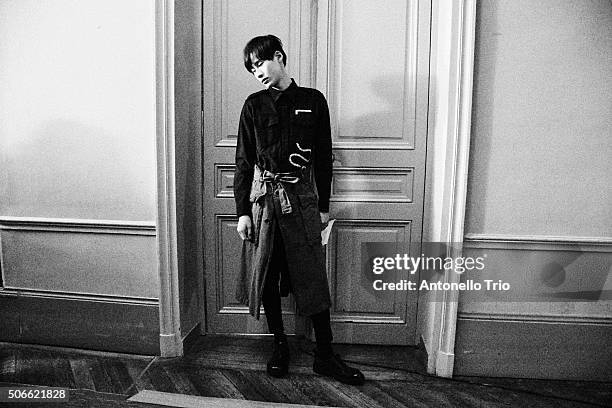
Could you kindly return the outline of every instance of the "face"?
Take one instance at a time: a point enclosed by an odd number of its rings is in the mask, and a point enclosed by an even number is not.
[[[266,88],[274,87],[278,87],[281,80],[285,75],[284,66],[282,63],[282,56],[278,51],[272,60],[259,60],[255,55],[251,55],[252,68],[251,71],[256,79]]]

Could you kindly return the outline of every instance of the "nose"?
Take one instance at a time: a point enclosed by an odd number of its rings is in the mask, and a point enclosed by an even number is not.
[[[263,72],[258,68],[257,67],[255,71],[255,75],[258,79],[262,79],[263,77]]]

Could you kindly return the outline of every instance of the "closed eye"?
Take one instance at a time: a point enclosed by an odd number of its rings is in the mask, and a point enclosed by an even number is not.
[[[259,60],[253,63],[252,64],[251,72],[254,73],[256,68],[262,67],[263,61]]]

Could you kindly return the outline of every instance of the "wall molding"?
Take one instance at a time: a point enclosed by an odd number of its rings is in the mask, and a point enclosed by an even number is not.
[[[108,234],[140,235],[151,236],[156,236],[156,226],[154,222],[136,221],[113,220],[79,219],[57,218],[33,217],[16,217],[2,216],[0,219],[0,230],[46,231],[59,232],[91,233]]]
[[[458,318],[463,319],[489,321],[520,322],[541,323],[579,324],[612,325],[612,316],[568,315],[542,314],[532,315],[534,314],[511,314],[505,313],[495,314],[471,312],[458,312]]]
[[[0,254],[1,280],[0,286],[18,290],[100,295],[141,298],[158,298],[157,276],[156,232],[154,226],[118,224],[113,222],[103,224],[96,222],[83,223],[78,220],[74,221],[52,222],[48,220],[22,220],[0,225],[0,239],[3,250]]]
[[[2,287],[0,290],[0,296],[8,296],[12,297],[17,296],[22,296],[43,298],[52,299],[77,300],[98,301],[103,301],[115,303],[158,306],[159,302],[157,298],[146,298],[132,297],[117,295],[102,295],[90,293],[83,293],[60,291],[49,291],[34,289],[26,289],[6,287]]]
[[[399,316],[376,316],[372,317],[360,315],[351,314],[350,312],[343,312],[333,311],[333,315],[331,318],[331,322],[338,323],[348,323],[371,324],[397,324],[404,325],[408,322],[403,318]]]
[[[572,249],[572,247],[580,247],[575,249],[587,252],[612,252],[612,238],[608,237],[566,236],[532,235],[492,234],[475,234],[471,233],[464,236],[464,247],[468,247],[515,250],[553,250],[566,251]]]

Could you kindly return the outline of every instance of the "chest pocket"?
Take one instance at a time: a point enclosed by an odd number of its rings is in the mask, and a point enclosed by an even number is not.
[[[316,128],[316,119],[314,113],[308,112],[301,112],[293,116],[292,124],[296,132],[298,141],[303,147],[308,148],[312,148],[313,143],[314,139],[314,135]]]
[[[280,129],[279,120],[277,116],[272,114],[264,116],[260,119],[257,129],[257,140],[259,143],[261,148],[267,147],[276,143],[280,140]]]

